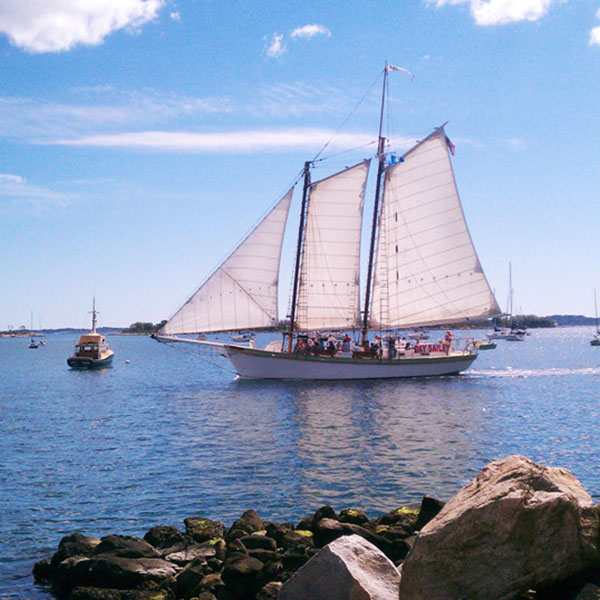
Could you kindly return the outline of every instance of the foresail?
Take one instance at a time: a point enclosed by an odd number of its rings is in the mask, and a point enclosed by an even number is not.
[[[356,326],[359,320],[359,281],[360,243],[365,189],[370,161],[365,161],[311,185],[303,250],[298,303],[297,326],[302,330],[341,329]]]
[[[449,154],[449,142],[443,128],[439,128],[403,156],[403,161],[387,168],[380,221],[370,326],[376,328],[405,328],[456,322],[471,318],[496,315],[501,312],[484,274],[468,231],[456,186]]]
[[[160,333],[168,335],[203,332],[209,332],[272,327],[278,325],[278,277],[283,237],[293,191],[293,187],[214,272],[208,278],[162,328]]]

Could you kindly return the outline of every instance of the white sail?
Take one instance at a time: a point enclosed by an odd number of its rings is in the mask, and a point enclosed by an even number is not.
[[[359,282],[360,242],[365,189],[370,160],[368,160],[311,185],[302,258],[299,290],[297,323],[300,330],[341,329],[355,326],[359,320]]]
[[[470,318],[496,315],[501,312],[481,267],[466,224],[455,182],[448,147],[449,143],[443,128],[439,128],[403,156],[403,161],[388,167],[386,171],[381,212],[370,323],[371,327],[392,328],[405,328],[454,322]]]
[[[228,257],[175,313],[161,329],[160,333],[168,335],[188,333],[209,332],[271,327],[278,324],[278,279],[283,237],[293,191],[293,187]]]

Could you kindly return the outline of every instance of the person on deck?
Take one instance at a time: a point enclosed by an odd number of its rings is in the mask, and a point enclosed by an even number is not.
[[[347,335],[349,334],[345,334],[342,341],[342,352],[350,352],[351,350],[351,338]]]

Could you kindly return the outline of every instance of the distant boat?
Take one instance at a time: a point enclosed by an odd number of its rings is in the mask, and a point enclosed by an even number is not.
[[[417,342],[399,349],[394,339],[385,347],[368,341],[369,331],[385,335],[387,331],[415,330],[500,314],[500,310],[481,267],[465,221],[453,173],[451,157],[455,150],[441,125],[400,157],[389,152],[382,131],[388,73],[399,68],[386,65],[384,72],[372,216],[364,219],[371,230],[362,307],[360,300],[360,247],[363,225],[363,208],[370,158],[314,182],[311,175],[315,160],[305,162],[292,286],[288,327],[281,340],[272,341],[263,349],[180,336],[193,334],[275,329],[280,325],[278,310],[278,286],[282,245],[293,186],[154,336],[157,341],[191,343],[210,346],[232,362],[240,378],[324,380],[366,379],[435,376],[461,373],[478,357],[472,346],[460,350],[449,343]],[[360,330],[359,348],[347,353],[336,348],[328,356],[316,351],[308,341],[319,338],[320,331],[342,332]]]
[[[31,340],[29,346],[28,344],[28,348],[33,349],[35,349],[39,347],[39,343],[36,341],[34,336],[33,335],[33,313],[31,310],[31,332],[30,330],[31,336]]]
[[[512,330],[503,338],[507,341],[525,341],[525,336],[529,334],[523,329],[517,328]]]
[[[596,289],[594,289],[594,295],[595,313],[595,317],[596,333],[590,343],[593,346],[600,346],[600,332],[598,318],[597,304]]]
[[[114,352],[109,348],[104,336],[96,332],[96,318],[97,312],[95,308],[95,299],[94,297],[92,312],[92,329],[90,333],[82,335],[76,345],[74,354],[67,359],[67,363],[71,368],[78,369],[85,369],[109,367],[112,363]]]
[[[430,336],[424,331],[418,331],[408,334],[409,339],[419,340],[423,339],[424,340],[429,339]]]
[[[516,327],[514,323],[514,318],[512,320],[511,329],[504,337],[505,341],[520,342],[525,341],[525,336],[528,335],[526,329],[522,328]],[[509,304],[507,314],[512,317],[513,309],[513,295],[514,291],[512,287],[512,266],[509,262],[509,281],[508,302]]]
[[[490,340],[506,339],[506,338],[509,333],[509,331],[503,328],[495,327],[494,331],[486,333],[486,337]]]
[[[254,333],[244,332],[237,332],[239,333],[230,335],[231,340],[234,341],[249,341],[255,338],[255,334]]]
[[[485,341],[481,340],[483,341],[476,341],[475,343],[475,347],[478,351],[481,350],[489,350],[496,349],[497,345],[494,341]]]

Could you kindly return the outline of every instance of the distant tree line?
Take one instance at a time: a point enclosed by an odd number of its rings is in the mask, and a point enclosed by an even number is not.
[[[141,334],[150,334],[154,333],[160,329],[167,321],[163,319],[160,323],[154,324],[151,322],[136,322],[130,325],[129,327],[122,330],[122,333]]]

